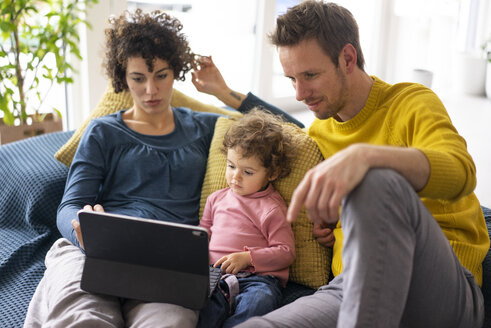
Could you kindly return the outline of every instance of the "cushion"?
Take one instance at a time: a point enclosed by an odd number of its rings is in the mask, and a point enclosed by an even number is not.
[[[323,247],[312,236],[313,225],[308,219],[305,211],[303,208],[292,227],[295,237],[296,259],[290,268],[290,280],[294,282],[314,288],[327,284],[330,272],[331,250]],[[323,158],[316,144],[304,131],[290,123],[285,123],[298,140],[301,148],[300,155],[293,161],[291,173],[286,177],[275,181],[274,186],[289,205],[294,190],[309,169],[321,162]],[[205,176],[202,188],[200,204],[200,218],[202,215],[207,197],[214,191],[227,187],[225,175],[226,165],[226,156],[220,151],[224,134],[235,119],[220,117],[217,121],[214,135],[210,148]]]
[[[56,159],[67,166],[70,166],[74,155],[81,137],[83,134],[90,121],[94,118],[114,113],[120,110],[129,108],[133,105],[133,101],[129,92],[125,91],[120,93],[115,93],[112,87],[111,82],[109,85],[102,98],[96,107],[85,121],[78,127],[72,136],[55,154]],[[174,89],[171,101],[171,106],[176,107],[186,107],[196,111],[207,112],[212,112],[227,115],[233,117],[239,117],[243,115],[238,112],[229,110],[211,105],[202,103]]]
[[[319,245],[312,235],[312,224],[307,218],[306,214],[303,209],[292,227],[295,235],[296,259],[290,270],[290,280],[313,288],[317,288],[327,283],[329,277],[331,256],[331,251]],[[129,108],[133,105],[132,98],[128,92],[115,93],[110,83],[107,89],[96,108],[71,137],[55,154],[55,159],[69,167],[71,163],[81,137],[91,119],[113,113],[125,108]],[[287,124],[299,138],[302,149],[301,156],[294,161],[290,175],[275,182],[275,187],[289,205],[293,191],[308,170],[323,160],[322,156],[315,143],[303,130],[291,124]],[[200,218],[208,195],[217,190],[227,186],[225,178],[226,158],[220,151],[222,144],[223,136],[234,119],[220,117],[217,122],[213,139],[210,148],[210,152],[201,197]],[[174,89],[171,103],[172,107],[186,107],[198,111],[219,113],[235,118],[242,117],[241,113],[202,103]]]

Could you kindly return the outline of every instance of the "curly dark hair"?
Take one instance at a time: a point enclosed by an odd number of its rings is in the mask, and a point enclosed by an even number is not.
[[[246,158],[254,156],[260,159],[267,172],[270,177],[274,175],[278,169],[279,174],[278,178],[286,177],[290,173],[292,162],[296,156],[298,147],[297,142],[293,135],[292,131],[279,115],[274,115],[267,111],[256,107],[243,116],[240,120],[230,126],[224,136],[222,152],[226,154],[229,149],[240,149],[241,155]]]
[[[126,82],[126,71],[128,59],[134,57],[141,57],[145,60],[150,71],[153,71],[153,64],[157,58],[167,61],[174,73],[175,80],[185,81],[185,74],[192,69],[192,63],[194,55],[191,51],[185,36],[181,31],[182,25],[179,20],[161,11],[157,10],[150,13],[143,13],[140,8],[134,12],[126,11],[118,17],[109,18],[110,27],[105,30],[106,42],[105,65],[106,73],[111,80],[116,93],[129,89]]]

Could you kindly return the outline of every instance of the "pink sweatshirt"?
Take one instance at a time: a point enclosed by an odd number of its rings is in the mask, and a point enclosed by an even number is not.
[[[286,220],[286,212],[287,208],[281,196],[270,183],[267,189],[247,196],[242,196],[235,193],[229,188],[219,190],[210,195],[207,199],[200,225],[208,230],[210,237],[210,263],[213,264],[223,256],[236,252],[250,251],[253,266],[245,270],[261,275],[272,275],[278,278],[284,287],[288,279],[289,269],[295,258],[295,245],[294,236],[290,225]]]

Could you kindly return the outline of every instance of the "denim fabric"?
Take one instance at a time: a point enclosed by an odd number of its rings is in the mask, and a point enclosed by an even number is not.
[[[201,310],[197,327],[201,328],[208,327],[212,328],[219,327],[232,327],[246,320],[251,317],[265,314],[279,307],[282,297],[281,286],[277,278],[270,276],[253,275],[243,278],[238,278],[239,284],[239,293],[236,297],[232,306],[232,312],[227,299],[220,289],[227,293],[229,289],[224,281],[220,281],[220,288],[216,288],[206,307]]]

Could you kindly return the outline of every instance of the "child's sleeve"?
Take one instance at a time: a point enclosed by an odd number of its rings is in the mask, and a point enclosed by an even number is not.
[[[275,207],[268,213],[264,217],[261,221],[261,228],[263,235],[267,238],[269,247],[251,247],[245,246],[245,250],[251,252],[251,259],[255,272],[264,272],[281,270],[291,265],[295,259],[295,241],[293,232],[290,224],[286,221],[285,210],[280,207]]]
[[[211,237],[211,227],[213,223],[212,212],[213,203],[212,198],[213,194],[208,197],[204,208],[202,217],[200,221],[199,226],[205,228],[206,230],[207,228],[209,240]]]

